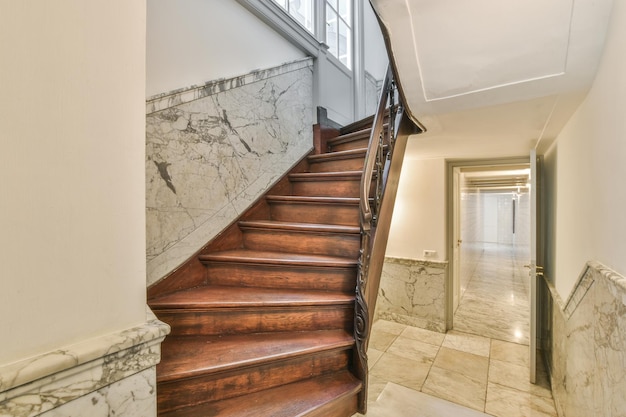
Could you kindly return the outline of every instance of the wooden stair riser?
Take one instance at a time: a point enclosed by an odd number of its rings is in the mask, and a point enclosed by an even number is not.
[[[298,253],[309,254],[328,255],[344,257],[357,258],[360,247],[360,234],[321,233],[277,230],[256,229],[244,229],[243,242],[245,247],[252,250],[263,250]]]
[[[343,159],[334,159],[323,161],[318,161],[310,163],[310,172],[329,172],[352,171],[362,171],[364,164],[364,155],[358,157],[349,158]]]
[[[310,179],[302,180],[300,179],[292,180],[292,194],[302,196],[314,196],[337,197],[358,197],[360,192],[359,190],[360,184],[360,176],[359,178],[339,179]]]
[[[209,285],[217,285],[240,286],[270,288],[294,288],[310,290],[335,291],[349,293],[353,292],[356,284],[356,268],[323,268],[287,266],[248,265],[236,263],[207,262],[206,266]]]
[[[292,179],[292,194],[298,196],[342,197],[358,197],[360,194],[360,184],[361,180],[359,176],[358,178],[336,179],[318,179],[314,178],[308,179]],[[376,182],[373,179],[369,194],[370,196],[374,196]]]
[[[353,150],[358,149],[367,148],[369,143],[370,129],[366,129],[361,131],[343,135],[337,137],[327,141],[328,147],[330,153],[335,152]]]
[[[358,202],[355,204],[313,203],[309,203],[269,201],[272,220],[290,222],[296,221],[323,224],[332,224],[339,225],[358,226],[359,210]]]
[[[351,354],[349,350],[342,349],[319,353],[266,364],[260,366],[248,367],[221,373],[211,374],[170,382],[159,383],[159,389],[158,406],[159,412],[167,412],[183,407],[222,400],[260,391],[329,373],[341,371],[348,368],[350,362]]]
[[[157,317],[171,326],[171,335],[175,336],[186,335],[209,335],[274,332],[304,331],[342,329],[351,332],[353,327],[354,305],[341,305],[339,306],[311,306],[248,308],[229,308],[201,310],[172,309],[168,310],[154,310]]]

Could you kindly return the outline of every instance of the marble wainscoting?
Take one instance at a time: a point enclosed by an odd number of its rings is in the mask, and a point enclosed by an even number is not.
[[[589,262],[581,275],[573,292],[564,303],[552,285],[548,281],[548,287],[552,296],[552,327],[550,367],[553,393],[559,416],[576,417],[626,417],[626,278],[597,262]]]
[[[387,257],[384,263],[376,308],[376,317],[381,319],[439,332],[446,332],[445,301],[445,289],[447,273],[447,262]]]
[[[168,325],[159,321],[148,309],[146,322],[137,327],[95,338],[15,363],[0,367],[0,417],[30,417],[39,416],[52,417],[81,416],[100,417],[112,416],[133,417],[156,416],[156,365],[160,360],[160,349],[161,343],[170,330]]]
[[[217,81],[156,96],[147,101],[146,132],[146,163],[147,253],[148,285],[155,283],[185,261],[234,220],[297,162],[312,149],[312,84],[313,62],[308,58],[265,70],[261,70],[239,77]]]

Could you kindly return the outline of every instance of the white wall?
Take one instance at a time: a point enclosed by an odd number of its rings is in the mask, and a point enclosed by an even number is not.
[[[0,157],[0,283],[0,364],[8,363],[79,341],[145,322],[145,184],[144,165],[145,129],[145,1],[68,0],[63,2],[34,0],[28,2],[6,1],[0,3],[0,131],[2,142]]]
[[[403,165],[387,248],[386,256],[416,259],[426,259],[423,255],[424,250],[437,250],[436,256],[427,259],[438,260],[446,260],[445,239],[446,228],[445,223],[446,216],[445,197],[445,162],[442,158],[431,160],[406,160]]]
[[[378,80],[383,80],[388,64],[388,58],[386,48],[379,25],[373,10],[368,1],[364,6],[364,69]]]
[[[290,43],[245,9],[234,0],[187,0],[183,1],[157,0],[149,0],[147,11],[147,44],[146,59],[147,67],[146,96],[150,96],[226,77],[231,77],[247,73],[252,70],[268,68],[304,57],[304,53]]]
[[[626,176],[626,119],[623,112],[626,107],[626,49],[623,44],[626,37],[626,2],[615,1],[604,53],[594,83],[586,99],[559,135],[555,144],[548,154],[547,173],[554,194],[548,219],[555,223],[549,252],[554,252],[555,262],[546,273],[555,279],[555,285],[562,298],[566,299],[586,262],[592,259],[601,262],[622,274],[626,274],[626,215],[626,187],[624,183]]]

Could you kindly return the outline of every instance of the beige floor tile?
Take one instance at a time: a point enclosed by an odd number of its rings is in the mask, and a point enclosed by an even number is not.
[[[367,352],[368,360],[368,369],[372,369],[372,368],[380,358],[384,352],[381,351],[374,348],[369,348]]]
[[[400,335],[387,350],[386,352],[424,363],[432,364],[439,350],[439,346],[429,344],[405,337]]]
[[[529,346],[493,339],[491,345],[490,358],[511,363],[516,365],[528,367],[529,361]]]
[[[442,347],[439,352],[434,363],[434,366],[451,371],[456,372],[473,379],[486,385],[489,366],[489,359],[485,357],[444,347]]]
[[[449,417],[489,417],[484,413],[464,407],[454,403],[438,398],[404,387],[391,383],[389,383],[380,395],[379,400],[368,409],[367,417]]]
[[[538,396],[512,388],[503,386],[489,382],[488,386],[485,412],[498,417],[557,417],[553,400],[549,398]]]
[[[402,324],[386,320],[379,319],[375,322],[372,327],[372,333],[380,331],[396,335],[400,335],[407,327],[407,325]]]
[[[490,347],[490,339],[488,338],[465,333],[452,330],[447,333],[443,342],[442,346],[445,347],[470,353],[485,357],[489,357]]]
[[[530,379],[529,368],[525,366],[521,366],[506,362],[492,359],[489,368],[489,382],[512,388],[539,396],[552,398],[550,388],[542,384],[534,384],[530,383]]]
[[[390,353],[385,353],[371,370],[369,374],[386,381],[395,383],[416,390],[420,390],[429,371],[431,364],[413,360]]]
[[[372,332],[370,337],[368,349],[373,348],[380,351],[384,352],[394,341],[398,336],[398,335],[386,332],[379,330],[377,330]]]
[[[419,328],[407,326],[407,327],[401,334],[401,336],[420,341],[424,343],[432,344],[440,347],[445,337],[445,333],[441,333]]]
[[[370,375],[368,381],[368,404],[377,401],[378,397],[385,387],[387,385],[388,381],[375,375]]]
[[[480,411],[484,411],[486,392],[486,382],[482,383],[461,374],[433,366],[423,386],[422,392]]]

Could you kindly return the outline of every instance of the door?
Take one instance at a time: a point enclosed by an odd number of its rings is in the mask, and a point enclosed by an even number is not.
[[[537,325],[537,284],[538,276],[543,275],[542,242],[540,209],[541,205],[541,158],[538,158],[534,149],[530,153],[530,247],[529,278],[530,282],[529,289],[530,310],[529,337],[529,350],[530,382],[534,384],[536,380],[537,358],[537,336],[538,332]]]
[[[460,222],[461,212],[461,194],[460,177],[461,175],[459,167],[455,167],[453,171],[453,217],[452,221],[453,227],[453,235],[452,248],[453,252],[452,257],[453,263],[452,267],[453,279],[453,310],[452,314],[453,316],[459,306],[460,298],[461,264],[460,256],[461,235],[461,226]]]

